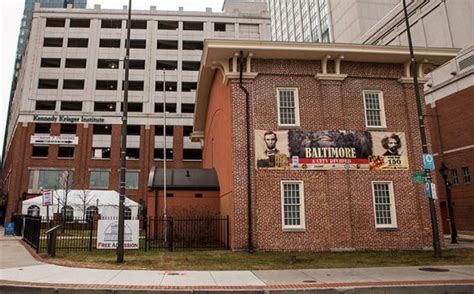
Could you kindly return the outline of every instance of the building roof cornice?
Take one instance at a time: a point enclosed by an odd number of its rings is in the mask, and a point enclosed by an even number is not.
[[[322,74],[318,78],[331,79],[342,81],[346,76],[340,72],[340,61],[379,63],[392,63],[403,64],[405,69],[403,78],[410,78],[410,56],[408,46],[389,46],[350,44],[327,43],[304,43],[244,40],[206,40],[201,59],[201,67],[196,95],[196,106],[194,116],[194,132],[204,132],[210,90],[215,70],[222,71],[224,78],[222,82],[226,83],[229,79],[238,78],[237,65],[237,58],[238,52],[242,51],[247,63],[243,78],[248,79],[254,78],[259,74],[251,71],[251,63],[249,59],[277,59],[321,61]],[[443,64],[456,56],[460,49],[446,48],[437,48],[415,47],[414,51],[420,64],[430,64],[434,68]],[[331,77],[327,71],[327,59],[335,59],[335,73]],[[423,66],[420,66],[418,75],[423,78]]]

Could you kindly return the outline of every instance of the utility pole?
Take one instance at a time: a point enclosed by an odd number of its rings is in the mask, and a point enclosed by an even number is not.
[[[406,0],[402,0],[404,12],[406,27],[408,40],[410,53],[412,69],[412,73],[414,81],[414,86],[417,108],[419,127],[423,154],[428,154],[428,149],[426,133],[424,119],[423,111],[423,107],[420,94],[417,73],[417,64],[413,49],[409,22],[407,8],[406,4]],[[442,256],[441,251],[437,218],[435,204],[432,195],[428,199],[431,219],[432,233],[433,239],[434,257],[439,258]],[[428,168],[424,170],[426,182],[431,184],[432,181],[431,172]]]
[[[166,71],[163,67],[163,107],[164,115],[163,128],[164,148],[163,153],[164,151],[163,158],[163,198],[164,196],[163,205],[163,218],[165,222],[164,230],[164,239],[166,243],[167,241],[167,186],[167,157],[166,150],[167,146],[166,141],[167,134],[166,132],[167,124],[166,119],[167,121],[166,98]]]
[[[126,179],[126,165],[127,127],[128,105],[129,68],[130,42],[131,20],[131,10],[132,0],[129,0],[127,28],[126,54],[124,60],[125,75],[124,88],[124,95],[122,111],[121,145],[120,175],[120,188],[119,211],[118,234],[118,240],[116,252],[117,258],[117,263],[122,263],[124,260],[124,206],[125,199]]]

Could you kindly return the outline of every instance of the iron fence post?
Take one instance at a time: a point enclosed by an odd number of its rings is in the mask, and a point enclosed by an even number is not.
[[[168,248],[170,252],[173,251],[173,242],[174,222],[173,217],[170,217],[169,219],[168,240]]]
[[[39,247],[40,243],[40,239],[41,223],[41,217],[38,217],[36,220],[35,240],[36,244],[36,252],[38,253],[40,248]]]
[[[229,217],[227,214],[226,219],[226,249],[230,249],[230,226]]]
[[[145,236],[144,247],[145,252],[147,252],[148,234],[148,224],[147,219],[145,216],[143,219],[143,224],[145,232]]]
[[[92,244],[93,234],[94,220],[93,216],[90,216],[90,226],[89,243],[89,251],[92,251]]]

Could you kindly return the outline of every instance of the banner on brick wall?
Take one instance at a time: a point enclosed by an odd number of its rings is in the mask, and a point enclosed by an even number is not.
[[[400,132],[352,131],[309,131],[297,130],[275,131],[255,130],[255,146],[256,168],[261,169],[319,170],[404,170],[408,169],[405,134]]]

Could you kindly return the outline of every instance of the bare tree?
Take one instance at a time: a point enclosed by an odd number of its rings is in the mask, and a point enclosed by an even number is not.
[[[57,210],[58,214],[61,211],[63,222],[63,225],[66,219],[66,209],[68,205],[68,197],[74,183],[73,178],[73,171],[69,169],[65,170],[59,180],[58,185],[59,186],[55,186],[55,190],[56,197],[55,197],[58,204]],[[59,197],[58,193],[58,190],[63,190],[63,198]],[[60,209],[61,206],[61,210]]]
[[[86,217],[87,208],[93,204],[94,192],[88,189],[84,188],[80,188],[79,190],[78,197],[79,201],[80,199],[80,204],[78,208],[82,211],[83,218],[85,221]],[[85,186],[80,186],[83,187]]]

